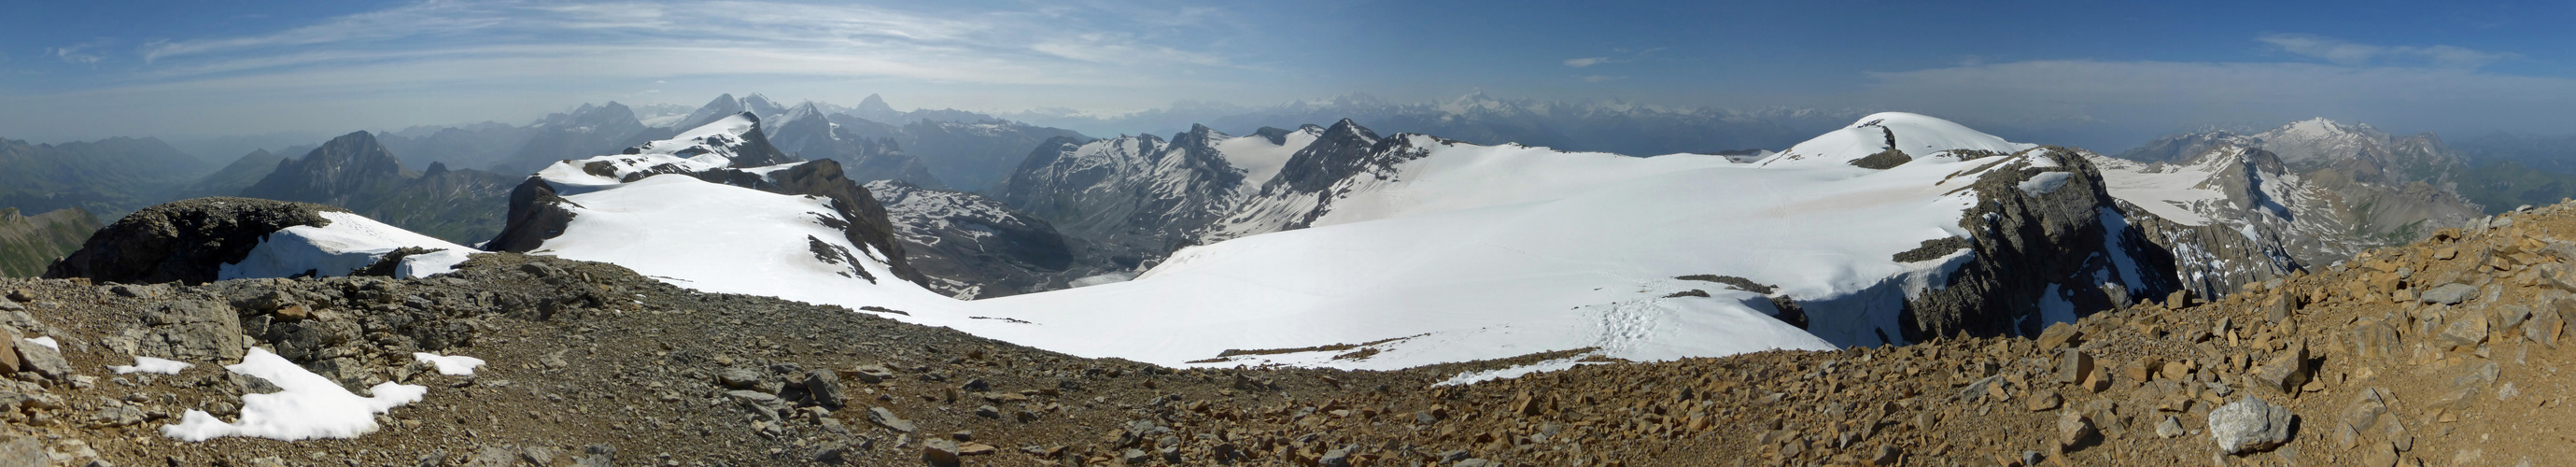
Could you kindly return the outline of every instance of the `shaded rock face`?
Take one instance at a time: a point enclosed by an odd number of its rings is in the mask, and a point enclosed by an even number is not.
[[[888,219],[885,207],[865,188],[845,176],[845,171],[837,162],[827,159],[806,162],[787,169],[771,173],[765,183],[752,185],[746,187],[782,194],[817,196],[830,199],[842,218],[850,220],[853,225],[835,227],[843,230],[852,244],[871,246],[885,253],[887,262],[898,278],[917,283],[926,283],[927,279],[903,259],[906,255],[904,248],[895,238],[894,228]]]
[[[1231,206],[1232,196],[1243,184],[1243,173],[1224,161],[1209,144],[1213,131],[1200,126],[1169,141],[1149,135],[1094,141],[1064,137],[1050,140],[1023,161],[1018,171],[994,189],[998,200],[1021,212],[1049,221],[1064,234],[1088,241],[1123,267],[1136,267],[1191,243],[1191,232],[1217,220]]]
[[[2031,157],[2055,162],[2055,167],[2036,167],[2018,162],[2006,162],[1981,174],[1971,187],[1982,201],[1964,213],[1959,225],[1971,233],[1968,246],[1974,257],[1949,275],[1947,286],[1923,290],[1908,302],[1899,322],[1908,341],[1963,333],[1977,336],[2036,335],[2047,321],[2034,316],[2045,307],[2067,307],[2077,316],[2124,306],[2135,297],[2159,296],[2175,288],[2172,253],[2151,242],[2127,219],[2139,215],[2122,211],[2104,190],[2099,173],[2073,150],[2043,146]],[[2037,193],[2021,188],[2023,182],[2048,172],[2074,172],[2060,188]]]
[[[259,199],[218,197],[177,201],[140,210],[95,233],[80,249],[48,268],[44,278],[86,278],[97,282],[146,283],[182,282],[196,284],[216,281],[220,265],[239,262],[269,234],[291,226],[323,226],[329,223],[320,212],[350,212],[333,206]]]
[[[1013,210],[1000,202],[971,193],[925,189],[898,181],[886,180],[867,183],[866,187],[885,207],[906,252],[907,261],[931,279],[931,288],[960,298],[987,298],[1066,288],[1071,280],[1106,273],[1117,268],[1104,257],[1062,234],[1044,220]]]
[[[1278,175],[1262,187],[1262,195],[1270,195],[1288,192],[1305,193],[1321,192],[1334,183],[1363,172],[1391,173],[1394,165],[1410,158],[1372,157],[1386,153],[1381,144],[1394,144],[1402,140],[1383,138],[1347,118],[1326,129],[1322,138],[1308,148],[1298,151],[1280,171]]]
[[[2158,217],[2125,200],[2118,200],[2121,211],[2134,214],[2127,219],[2130,225],[2144,236],[2145,241],[2170,254],[2178,288],[2200,297],[2221,297],[2246,285],[2286,277],[2310,267],[2308,263],[2299,260],[2277,237],[2249,238],[2239,230],[2222,225],[2189,225]]]
[[[480,248],[490,251],[523,253],[535,249],[546,240],[562,235],[575,214],[563,206],[571,203],[559,195],[551,184],[538,177],[530,176],[512,190],[504,229]]]

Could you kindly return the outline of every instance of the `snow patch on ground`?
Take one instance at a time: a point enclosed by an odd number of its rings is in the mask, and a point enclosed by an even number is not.
[[[466,356],[444,356],[423,352],[413,354],[416,360],[433,364],[440,374],[451,376],[470,376],[474,374],[474,369],[486,363],[482,359]]]
[[[1587,364],[1594,364],[1580,360],[1594,356],[1587,354],[1574,357],[1550,360],[1529,364],[1500,369],[1462,373],[1432,385],[1441,386],[1463,385],[1495,380],[1516,378],[1531,374],[1570,369]]]
[[[116,374],[148,373],[157,374],[174,375],[185,369],[194,366],[188,363],[151,357],[145,357],[137,356],[135,365],[123,366],[112,366],[108,367]]]
[[[53,338],[49,336],[39,336],[41,337],[27,338],[23,340],[58,351],[60,350],[58,342]]]
[[[276,393],[243,395],[239,422],[226,424],[204,411],[188,410],[177,425],[163,425],[161,432],[171,438],[192,442],[232,436],[258,437],[286,441],[326,438],[352,438],[378,430],[375,416],[396,407],[421,400],[427,389],[422,386],[387,382],[371,387],[372,397],[361,397],[344,389],[329,379],[311,372],[264,349],[252,347],[241,363],[225,367],[232,372],[262,379],[284,390]]]

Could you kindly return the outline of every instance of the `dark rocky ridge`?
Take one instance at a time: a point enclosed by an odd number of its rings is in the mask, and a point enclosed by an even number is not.
[[[1949,275],[1947,286],[1924,290],[1907,303],[1900,321],[1905,340],[1919,342],[1929,338],[1962,334],[1978,336],[2035,335],[2046,320],[2029,319],[2040,312],[2040,301],[2052,298],[2072,303],[2077,317],[2112,309],[2174,290],[2174,256],[2131,225],[2105,223],[2104,213],[2123,213],[2104,189],[2098,172],[2078,154],[2062,148],[2045,147],[2028,151],[2028,157],[2056,162],[2054,167],[2035,167],[2016,161],[2001,162],[1979,175],[1969,188],[1982,200],[1962,215],[1960,226],[1971,233],[1968,243],[1974,257]],[[2094,277],[2124,278],[2112,254],[2138,259],[2128,274],[2144,282],[2138,290],[2099,286]],[[2048,172],[2072,172],[2063,185],[2042,195],[2020,189],[2020,183]],[[2063,297],[2042,297],[2049,290],[2059,291]],[[2113,245],[2124,247],[2128,251],[2106,251]]]
[[[239,262],[270,233],[292,226],[325,226],[330,222],[319,213],[350,211],[326,205],[257,199],[220,197],[191,199],[150,207],[127,216],[92,235],[81,248],[48,268],[44,278],[85,278],[93,281],[142,284],[176,282],[195,284],[216,281],[219,265]]]

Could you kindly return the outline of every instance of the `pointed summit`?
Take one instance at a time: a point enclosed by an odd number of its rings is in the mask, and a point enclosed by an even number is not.
[[[401,164],[370,132],[360,131],[334,138],[300,158],[280,162],[276,170],[242,191],[241,196],[287,201],[310,202],[346,206],[353,195],[365,192],[371,187],[402,181]]]
[[[897,112],[878,94],[872,93],[862,100],[853,111],[875,112],[880,111],[890,113]]]
[[[742,99],[742,106],[744,110],[774,118],[783,115],[787,110],[765,96],[757,93],[752,93]]]
[[[746,112],[746,107],[743,101],[729,94],[723,94],[677,121],[673,128],[684,129],[693,129],[707,125],[730,116]]]
[[[1345,118],[1340,120],[1325,130],[1322,138],[1335,140],[1348,139],[1357,139],[1362,145],[1373,144],[1381,137],[1368,129],[1359,125],[1351,119]]]

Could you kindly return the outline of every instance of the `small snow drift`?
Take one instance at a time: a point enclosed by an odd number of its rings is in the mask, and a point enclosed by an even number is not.
[[[325,438],[352,438],[379,430],[374,416],[399,406],[419,401],[427,391],[426,387],[387,382],[371,387],[372,397],[360,397],[332,382],[264,349],[251,348],[242,363],[225,367],[231,372],[263,379],[283,390],[277,393],[244,395],[239,422],[228,424],[203,411],[188,410],[178,424],[162,426],[164,436],[191,442],[200,442],[220,437],[241,436],[290,441]]]
[[[474,370],[485,363],[483,359],[465,356],[445,356],[422,352],[413,353],[415,360],[432,364],[440,374],[452,376],[470,376],[474,374]]]
[[[118,374],[146,373],[157,374],[174,375],[185,369],[193,366],[194,364],[158,358],[137,356],[135,365],[126,365],[110,366],[110,370]]]

